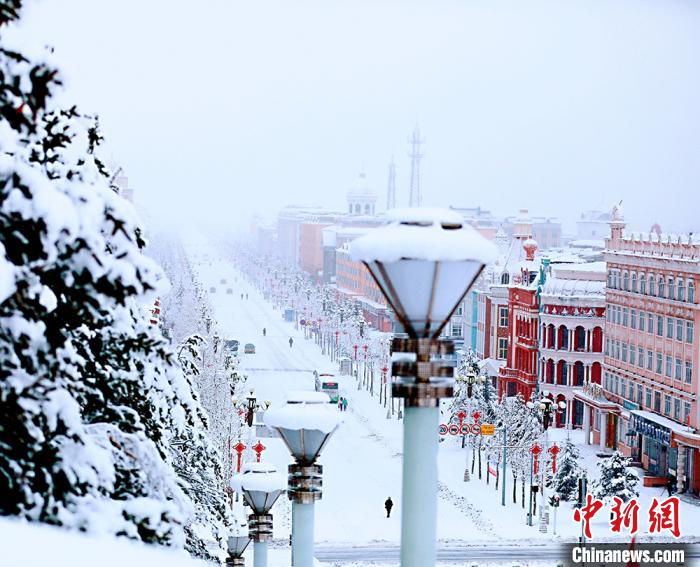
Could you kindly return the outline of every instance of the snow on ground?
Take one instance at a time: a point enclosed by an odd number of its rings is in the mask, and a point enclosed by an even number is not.
[[[402,424],[396,417],[387,420],[387,408],[378,405],[378,387],[373,398],[364,390],[359,390],[352,376],[338,376],[341,392],[349,401],[348,412],[342,414],[344,422],[329,443],[321,458],[324,469],[324,494],[316,509],[316,543],[321,544],[369,544],[383,542],[398,543],[400,539]],[[285,392],[291,389],[313,389],[313,370],[338,374],[336,365],[289,323],[283,321],[281,313],[265,302],[255,288],[210,246],[200,244],[187,247],[190,254],[196,252],[200,260],[198,268],[204,288],[217,287],[211,297],[220,330],[226,337],[256,344],[256,355],[242,355],[241,371],[248,375],[259,399],[283,404]],[[526,526],[526,511],[520,506],[520,486],[517,505],[512,503],[511,474],[507,474],[506,507],[501,506],[500,489],[476,478],[464,483],[463,476],[466,456],[458,438],[448,438],[440,444],[439,463],[438,538],[443,543],[475,544],[522,539],[551,540],[555,538],[575,539],[581,528],[573,522],[571,505],[563,502],[558,511],[557,536],[553,536],[551,523],[547,534],[539,533],[537,522],[533,527]],[[267,449],[262,457],[283,470],[291,460],[280,439],[263,439]],[[275,537],[278,541],[289,539],[289,501],[283,498],[275,505]],[[694,534],[700,522],[700,508],[681,502],[681,531],[687,535]],[[646,531],[648,507],[652,497],[666,498],[662,488],[643,488],[640,481],[640,532]],[[582,433],[574,430],[573,435],[585,460],[584,465],[596,478],[597,446],[582,446]],[[601,511],[592,524],[595,540],[616,536],[610,532],[607,511]],[[382,503],[390,495],[395,504],[391,519],[387,519]],[[550,441],[561,440],[567,433],[563,430],[550,430]],[[241,299],[240,293],[248,293],[249,299]],[[294,340],[293,348],[287,343],[291,336]],[[263,327],[267,328],[267,337],[262,336]],[[623,533],[622,539],[627,542],[630,537]],[[233,294],[225,294],[228,287],[232,288]]]
[[[43,524],[30,524],[14,520],[0,518],[0,564],[4,567],[101,567],[152,567],[162,565],[170,567],[206,567],[206,563],[190,559],[187,553],[183,551],[179,552],[126,540],[107,537],[90,536]]]

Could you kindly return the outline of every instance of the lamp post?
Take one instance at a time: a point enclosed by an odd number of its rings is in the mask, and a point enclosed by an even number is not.
[[[405,335],[394,338],[392,374],[398,378],[392,387],[393,395],[404,399],[404,426],[401,555],[401,567],[425,567],[436,564],[437,467],[439,408],[440,399],[453,396],[453,362],[454,342],[447,340],[437,340],[442,329],[486,264],[497,256],[496,247],[463,223],[460,215],[452,211],[414,208],[392,212],[391,223],[357,239],[349,245],[354,260],[363,262],[376,282],[403,328]]]
[[[555,403],[553,399],[549,397],[549,392],[544,391],[543,396],[540,400],[539,407],[541,414],[542,424],[545,437],[545,448],[549,453],[548,444],[548,429],[550,424],[555,418],[557,412],[567,408],[564,402]],[[547,514],[547,506],[545,498],[545,467],[542,467],[541,497],[540,516],[540,531],[546,534],[548,521]],[[556,459],[556,452],[552,455]]]
[[[251,388],[244,404],[238,400],[234,395],[232,398],[232,403],[235,408],[244,409],[246,417],[245,420],[248,427],[252,427],[253,425],[255,413],[260,410],[267,410],[270,405],[270,401],[265,401],[261,404],[258,403],[255,394],[255,390]]]
[[[276,429],[291,453],[295,462],[288,467],[288,481],[287,494],[292,503],[292,564],[296,567],[313,567],[314,535],[314,503],[322,497],[322,466],[316,462],[322,450],[339,424],[339,416],[325,393],[302,391],[289,393],[284,406],[267,411],[264,418],[267,425]]]
[[[249,515],[248,522],[249,535],[254,543],[254,567],[267,567],[267,542],[272,539],[273,527],[273,519],[270,510],[279,497],[285,490],[286,480],[283,475],[278,473],[275,467],[265,463],[244,463],[242,473],[231,478],[230,487],[237,492],[243,493],[246,502],[251,508],[253,513]]]

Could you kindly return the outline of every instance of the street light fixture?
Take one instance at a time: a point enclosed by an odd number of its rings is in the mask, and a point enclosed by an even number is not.
[[[265,463],[244,463],[241,474],[234,475],[231,480],[230,485],[233,490],[244,495],[245,502],[251,507],[253,513],[249,515],[248,522],[249,536],[254,542],[254,567],[267,567],[267,542],[272,539],[273,527],[273,518],[269,512],[280,495],[284,492],[286,485],[286,479],[282,474],[278,473],[275,467]]]
[[[292,503],[292,564],[296,567],[313,567],[314,534],[314,503],[322,497],[322,466],[316,463],[320,453],[340,423],[338,414],[330,403],[327,395],[319,392],[289,392],[285,406],[268,410],[264,418],[266,424],[277,430],[295,461],[289,468],[287,494]]]
[[[436,563],[436,516],[438,429],[440,398],[453,396],[453,362],[454,342],[438,339],[440,332],[485,266],[497,256],[496,247],[463,222],[461,216],[453,211],[415,208],[392,212],[390,224],[376,229],[352,242],[350,248],[353,259],[364,263],[388,302],[405,332],[405,336],[394,338],[392,374],[399,377],[392,387],[393,395],[405,399],[403,466],[401,556],[401,567],[425,567]]]
[[[250,542],[250,538],[248,534],[241,533],[241,534],[230,536],[228,539],[228,553],[229,557],[225,560],[226,567],[245,567],[245,559],[243,558],[243,554]]]

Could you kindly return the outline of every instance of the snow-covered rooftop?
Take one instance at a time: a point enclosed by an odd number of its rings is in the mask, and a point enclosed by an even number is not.
[[[541,295],[544,297],[550,297],[554,296],[559,297],[593,297],[601,299],[605,298],[606,281],[575,279],[562,279],[555,277],[549,277],[542,289]]]

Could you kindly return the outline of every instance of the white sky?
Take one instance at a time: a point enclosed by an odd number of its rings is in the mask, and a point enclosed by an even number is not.
[[[696,226],[700,179],[700,3],[676,0],[345,0],[228,0],[28,0],[21,40],[54,46],[68,80],[69,96],[86,111],[98,112],[114,159],[124,166],[139,200],[176,219],[183,217],[233,219],[240,210],[267,209],[291,203],[320,204],[345,209],[345,194],[362,166],[384,204],[388,161],[396,157],[399,205],[407,203],[409,167],[407,137],[417,122],[427,142],[421,171],[425,204],[481,206],[506,215],[528,205],[533,214],[557,216],[570,223],[582,209],[611,205],[622,198],[629,225],[646,231],[657,219],[665,230],[691,230]]]

